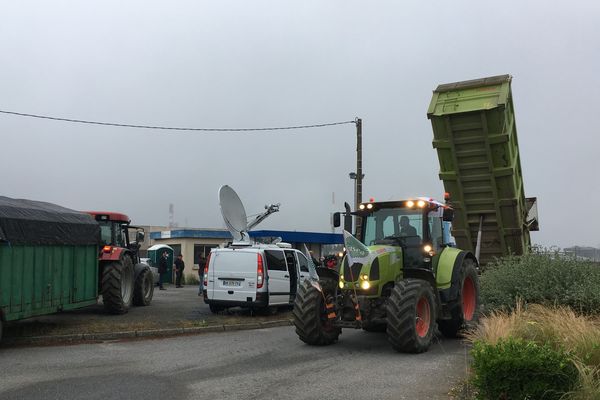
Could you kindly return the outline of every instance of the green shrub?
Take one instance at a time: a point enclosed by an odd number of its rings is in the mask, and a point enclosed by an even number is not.
[[[518,256],[509,256],[498,260],[488,265],[482,275],[480,281],[480,289],[481,299],[486,310],[506,309],[513,309],[518,298],[527,303],[535,303],[547,305],[566,305],[581,313],[600,313],[600,265],[590,262],[580,261],[554,255],[533,253],[528,255]]]
[[[500,399],[505,400],[537,399],[550,400],[559,399],[573,388],[578,380],[578,371],[565,352],[557,351],[546,345],[539,345],[533,342],[519,339],[509,338],[501,340],[494,344],[490,344],[479,341],[475,342],[472,350],[473,360],[472,366],[475,374],[473,382],[477,389],[481,399],[492,400]]]

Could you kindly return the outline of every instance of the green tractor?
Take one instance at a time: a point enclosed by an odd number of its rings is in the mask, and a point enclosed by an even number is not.
[[[356,217],[360,240],[348,233],[350,228],[346,217],[344,237],[347,252],[338,271],[317,267],[318,278],[305,281],[299,289],[295,301],[293,313],[296,332],[301,340],[310,345],[327,345],[336,342],[343,328],[353,328],[368,331],[385,331],[388,339],[394,349],[401,352],[418,353],[428,350],[438,329],[446,337],[456,337],[461,330],[475,324],[478,320],[479,302],[478,262],[473,253],[455,248],[450,230],[453,211],[450,206],[430,199],[421,198],[411,200],[362,203],[352,215]],[[336,213],[334,220],[336,226],[340,226],[340,214]]]

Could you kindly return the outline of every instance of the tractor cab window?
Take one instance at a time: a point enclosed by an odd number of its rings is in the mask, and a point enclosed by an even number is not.
[[[103,221],[99,222],[100,228],[101,237],[101,241],[103,245],[109,245],[113,243],[112,236],[112,223]]]
[[[433,215],[435,216],[430,215],[428,219],[429,225],[429,230],[432,243],[434,249],[437,253],[441,249],[444,242],[442,227],[442,217]]]
[[[419,245],[422,243],[423,233],[423,214],[421,210],[414,210],[402,208],[380,209],[367,216],[364,220],[364,242],[366,245],[385,244],[391,244],[395,241],[399,240],[410,246]]]
[[[115,240],[115,244],[118,246],[122,247],[126,247],[126,242],[123,230],[121,224],[115,223],[114,222]]]
[[[123,231],[120,224],[114,222],[108,221],[99,221],[100,228],[101,234],[101,240],[103,245],[111,245],[116,246],[125,247],[125,239],[123,235]]]

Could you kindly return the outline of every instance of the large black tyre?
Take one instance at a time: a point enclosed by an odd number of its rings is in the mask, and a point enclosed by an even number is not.
[[[147,306],[151,303],[153,296],[154,289],[153,278],[151,271],[147,268],[144,268],[138,275],[134,284],[133,303],[136,306]]]
[[[133,264],[130,257],[126,256],[119,261],[109,263],[105,265],[103,269],[101,290],[103,298],[104,309],[113,314],[122,314],[126,313],[131,305],[133,296],[134,276]]]
[[[456,300],[449,305],[451,319],[447,320],[440,320],[438,323],[440,331],[444,336],[453,338],[458,336],[461,331],[465,329],[471,329],[476,325],[479,319],[479,310],[480,306],[479,291],[479,283],[478,274],[473,260],[465,258],[461,266],[460,277],[458,283],[458,296]]]
[[[222,306],[218,306],[213,304],[209,304],[209,307],[210,311],[214,314],[216,314],[224,310],[225,308]]]
[[[310,345],[328,345],[337,341],[342,329],[333,326],[332,322],[328,320],[323,294],[306,279],[299,288],[295,299],[293,313],[295,329],[297,334],[302,341]],[[330,285],[321,285],[324,286],[332,286]]]
[[[409,278],[397,281],[391,293],[387,307],[387,334],[388,340],[397,352],[420,353],[428,350],[432,342],[435,330],[436,312],[436,301],[433,289],[427,281]]]

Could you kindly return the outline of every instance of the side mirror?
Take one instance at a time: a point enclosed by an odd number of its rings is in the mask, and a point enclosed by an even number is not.
[[[348,232],[352,232],[352,216],[349,214],[345,214],[344,219],[344,230],[346,230]]]
[[[137,231],[136,234],[136,241],[138,244],[143,242],[145,238],[145,233],[142,231]]]
[[[341,223],[341,221],[340,212],[335,212],[333,215],[333,226],[337,228],[338,227],[340,227]]]
[[[449,208],[445,208],[443,212],[443,221],[447,222],[451,222],[453,221],[454,211],[453,209]]]

